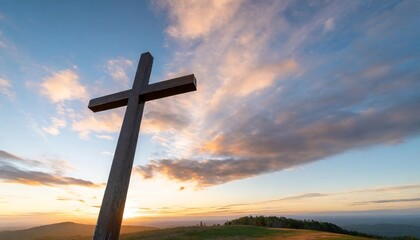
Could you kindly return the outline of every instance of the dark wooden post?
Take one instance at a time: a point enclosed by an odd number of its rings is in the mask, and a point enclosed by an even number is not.
[[[140,90],[148,85],[152,67],[153,59],[150,53],[144,53],[141,56],[128,102],[114,157],[99,216],[93,239],[98,240],[118,239],[124,210],[125,204],[132,168],[143,111],[145,102],[140,99]]]
[[[95,112],[106,110],[127,105],[127,107],[112,164],[94,235],[93,240],[117,240],[119,236],[125,204],[132,168],[139,132],[144,106],[146,101],[157,99],[196,90],[196,81],[194,75],[189,75],[157,83],[149,85],[149,80],[152,68],[153,58],[151,54],[147,52],[142,54],[139,62],[132,89],[125,91],[93,99],[89,103],[89,108]]]

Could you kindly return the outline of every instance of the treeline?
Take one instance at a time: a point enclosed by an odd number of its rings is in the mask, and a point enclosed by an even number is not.
[[[383,239],[383,237],[379,236],[362,233],[359,232],[346,230],[334,224],[326,222],[322,222],[311,220],[299,220],[282,217],[270,216],[248,216],[225,222],[225,225],[246,225],[261,226],[275,228],[281,228],[304,229],[313,230],[343,234],[363,237],[372,238]]]

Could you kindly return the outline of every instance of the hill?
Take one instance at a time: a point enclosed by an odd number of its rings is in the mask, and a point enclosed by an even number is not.
[[[263,217],[246,217],[227,222],[224,226],[199,226],[159,229],[151,227],[137,226],[123,226],[121,232],[120,240],[144,240],[171,239],[175,240],[186,239],[192,240],[199,239],[237,240],[238,239],[273,240],[277,239],[282,240],[303,240],[307,239],[314,240],[320,239],[325,240],[372,240],[382,238],[378,237],[376,238],[366,234],[344,230],[331,223],[322,222],[318,222],[310,220],[298,220],[283,218],[270,218],[277,221],[262,221]],[[66,222],[21,230],[0,232],[0,240],[91,240],[94,229],[94,225],[88,225]],[[248,225],[237,225],[234,223],[242,223],[246,220]],[[347,231],[347,232],[354,235],[345,234],[336,231]],[[303,228],[317,228],[317,230],[301,229]],[[415,238],[401,238],[394,238],[401,240]],[[267,225],[265,226],[253,226],[256,224]],[[360,235],[354,237],[355,233]],[[283,226],[277,226],[281,223]]]
[[[4,231],[0,232],[0,240],[35,240],[60,239],[85,239],[87,236],[89,240],[93,234],[95,226],[91,225],[80,224],[69,222],[64,222],[60,223],[42,226],[22,230],[10,231]],[[121,233],[123,234],[157,229],[152,227],[136,226],[122,226]]]
[[[271,216],[246,216],[226,222],[225,225],[244,225],[261,226],[273,228],[281,228],[302,229],[313,230],[327,232],[349,235],[371,238],[382,238],[379,236],[371,235],[364,233],[353,231],[349,231],[342,228],[334,224],[327,222],[323,222],[312,220],[300,220],[283,217]]]
[[[299,240],[308,239],[315,240],[319,239],[328,240],[368,240],[368,238],[358,237],[339,234],[308,230],[286,229],[276,229],[264,227],[252,226],[235,226],[223,226],[183,227],[163,229],[155,229],[147,227],[123,226],[120,240],[176,240],[187,239],[191,240],[212,239],[235,240],[239,239],[270,240],[280,239],[285,240]],[[72,223],[67,222],[49,225],[17,231],[8,231],[0,232],[0,239],[3,240],[85,240],[91,240],[94,226]]]
[[[124,235],[119,239],[126,240],[179,240],[183,239],[194,240],[216,239],[221,240],[239,240],[237,239],[245,240],[249,239],[260,240],[273,240],[277,239],[282,240],[302,240],[306,239],[315,240],[319,239],[326,240],[372,240],[372,238],[368,238],[345,235],[341,234],[299,229],[278,229],[254,226],[235,225],[227,226],[195,227],[184,227],[156,230],[132,234]]]

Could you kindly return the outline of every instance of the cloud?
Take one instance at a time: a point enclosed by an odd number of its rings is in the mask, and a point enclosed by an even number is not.
[[[364,71],[363,70],[362,76],[365,78],[378,78],[386,76],[386,75],[390,69],[390,66],[384,65],[379,65],[377,66],[373,66],[369,68]]]
[[[300,200],[304,199],[320,197],[330,196],[332,194],[316,193],[307,193],[303,194],[294,196],[287,197],[280,199],[274,201],[277,201],[296,200]]]
[[[241,3],[240,0],[212,0],[208,1],[182,1],[178,2],[164,1],[158,1],[159,6],[168,9],[170,14],[171,24],[166,30],[169,35],[176,38],[187,39],[193,39],[202,37],[220,28],[230,20],[237,10]]]
[[[41,161],[24,159],[5,151],[0,150],[0,180],[8,182],[30,185],[43,185],[47,186],[64,185],[76,185],[88,187],[97,187],[100,186],[90,181],[66,176],[62,176],[63,166],[66,166],[66,162],[61,160],[48,163],[42,162]],[[60,164],[59,168],[53,167],[57,164]],[[37,169],[45,169],[43,171]]]
[[[5,79],[0,78],[0,93],[4,95],[13,99],[14,99],[15,95],[15,92],[12,91],[12,87],[11,82]],[[0,42],[0,48],[2,43],[3,42]]]
[[[82,199],[77,199],[65,197],[57,197],[56,200],[61,201],[78,201],[76,202],[86,203],[86,201]]]
[[[20,161],[24,161],[23,159],[12,154],[2,150],[0,150],[0,159],[8,159]]]
[[[226,160],[204,160],[200,161],[184,159],[176,160],[163,159],[161,160],[154,161],[144,166],[136,166],[136,172],[145,178],[152,178],[159,174],[162,174],[170,179],[182,182],[196,182],[199,187],[204,187],[219,184],[238,179],[249,177],[264,172],[270,171],[269,166],[266,162],[261,161],[241,160],[228,159]]]
[[[164,206],[157,208],[152,208],[145,206],[139,209],[143,212],[148,213],[194,215],[207,215],[213,213],[222,213],[231,214],[239,212],[245,214],[271,214],[275,213],[280,214],[291,213],[289,209],[291,205],[295,207],[300,206],[304,207],[297,212],[313,212],[326,211],[315,204],[316,208],[308,207],[308,202],[315,198],[322,198],[322,202],[332,202],[335,204],[328,204],[330,208],[329,212],[337,210],[336,204],[346,206],[350,204],[353,208],[353,212],[363,209],[356,206],[368,204],[392,202],[404,202],[411,205],[410,208],[415,208],[416,202],[420,201],[420,198],[400,198],[362,202],[355,204],[351,202],[359,197],[365,198],[368,197],[377,197],[379,192],[389,194],[398,196],[401,192],[388,192],[391,190],[405,190],[404,194],[416,195],[416,191],[409,191],[412,189],[418,189],[420,185],[398,185],[396,186],[389,186],[378,188],[373,188],[359,189],[347,191],[335,192],[310,192],[291,195],[260,201],[248,201],[232,204],[211,205],[190,207],[186,207],[174,205],[170,206]],[[405,205],[404,209],[408,208]]]
[[[101,139],[108,140],[113,140],[113,137],[109,135],[96,135],[96,137]]]
[[[144,128],[147,133],[151,133],[162,132],[167,131],[171,129],[179,129],[186,128],[189,124],[189,120],[186,116],[175,113],[168,108],[168,111],[162,112],[150,110],[145,114],[144,119]]]
[[[105,133],[116,132],[120,130],[122,122],[122,115],[112,112],[104,115],[90,115],[78,120],[72,121],[72,130],[79,132],[79,136],[83,139],[88,139],[90,132]]]
[[[324,31],[326,31],[326,32],[334,30],[335,25],[334,20],[334,18],[332,17],[328,18],[324,23]]]
[[[199,161],[191,159],[174,160],[168,159],[156,160],[144,166],[139,166],[137,172],[145,178],[153,177],[157,174],[161,174],[178,181],[194,181],[200,186],[208,186],[281,170],[327,157],[344,151],[348,149],[361,147],[398,140],[403,136],[409,136],[417,131],[420,127],[419,100],[412,103],[407,103],[404,108],[398,105],[397,109],[389,108],[378,111],[350,115],[343,113],[327,119],[323,118],[309,123],[299,124],[299,122],[286,123],[280,127],[273,121],[267,121],[266,116],[254,116],[250,119],[246,119],[246,115],[241,117],[246,121],[242,123],[236,122],[234,126],[225,133],[219,142],[206,150],[217,156],[236,156],[236,158],[221,160],[207,160]],[[251,124],[247,128],[246,124]]]
[[[6,48],[8,48],[8,44],[6,44],[7,40],[3,33],[0,31],[0,48],[8,49]],[[2,16],[0,14],[0,21],[2,20]]]
[[[67,100],[72,100],[76,99],[80,100],[84,100],[88,99],[88,95],[86,89],[79,81],[79,77],[76,72],[70,69],[66,69],[68,70],[63,70],[55,73],[50,76],[43,79],[44,81],[40,84],[41,93],[50,99],[54,103],[61,102]]]
[[[0,171],[0,179],[8,182],[24,184],[29,185],[44,185],[48,186],[55,185],[76,185],[90,187],[97,187],[97,185],[92,182],[76,178],[61,176],[54,175],[49,173],[37,171],[30,171],[22,170],[13,166],[3,165]]]
[[[370,201],[356,202],[351,205],[360,205],[375,204],[392,203],[396,203],[413,202],[420,202],[420,198],[405,198],[401,199],[388,199],[378,200]]]
[[[74,109],[70,107],[69,101],[75,100],[86,101],[88,100],[88,96],[86,87],[80,83],[78,74],[73,69],[68,69],[66,70],[58,71],[43,79],[43,82],[39,86],[41,94],[49,98],[49,99],[56,107],[56,117],[50,117],[51,124],[48,126],[43,126],[42,129],[44,132],[54,136],[60,134],[60,129],[66,127],[68,121],[74,121],[79,115],[75,113]],[[29,85],[34,85],[34,83],[28,82]]]
[[[108,151],[102,151],[101,154],[108,156],[112,156],[113,158],[114,154]]]
[[[405,190],[416,189],[420,189],[420,184],[411,184],[407,185],[402,185],[383,187],[375,188],[365,189],[349,192],[352,193],[363,193],[368,192],[366,193],[373,192],[397,192]]]
[[[51,124],[49,127],[42,127],[42,130],[47,133],[51,135],[57,135],[60,133],[59,128],[67,127],[66,126],[66,120],[64,119],[54,118],[56,117],[52,117],[50,118],[52,123]]]
[[[107,71],[115,81],[119,82],[125,85],[128,85],[129,80],[127,74],[127,70],[132,66],[133,62],[130,60],[122,58],[118,58],[116,59],[112,59],[107,61],[107,63],[106,67]]]
[[[367,5],[361,2],[353,3],[351,7],[342,3],[326,4],[320,2],[316,4],[302,3],[277,1],[258,3],[245,1],[224,10],[229,21],[218,23],[214,20],[190,22],[195,17],[214,10],[213,3],[201,2],[191,8],[188,3],[176,5],[169,3],[162,4],[169,17],[168,34],[176,40],[174,59],[168,67],[168,73],[193,71],[198,81],[198,91],[189,95],[160,100],[148,105],[146,114],[147,118],[153,119],[150,132],[170,152],[170,156],[157,157],[147,164],[136,167],[136,172],[147,179],[162,175],[179,182],[195,182],[198,187],[206,187],[277,171],[327,158],[351,150],[386,144],[395,144],[420,134],[420,71],[415,65],[419,60],[417,39],[420,35],[414,23],[418,21],[418,14],[413,11],[418,3],[412,2],[401,2],[385,6],[377,2],[378,11],[361,14]],[[189,24],[198,24],[189,30],[181,31]],[[397,26],[406,26],[398,31],[387,31]],[[330,30],[329,34],[318,34],[324,30]],[[402,38],[407,39],[404,45],[399,44]]]
[[[40,161],[27,159],[21,158],[15,155],[5,151],[1,150],[0,151],[0,163],[1,163],[7,160],[13,161],[14,163],[26,165],[27,166],[36,167],[44,165],[44,163]]]
[[[222,92],[228,92],[219,98],[226,97],[227,94],[233,94],[241,96],[245,96],[249,94],[266,88],[273,85],[274,82],[289,77],[294,73],[297,73],[299,69],[299,64],[294,60],[285,60],[278,63],[266,64],[258,66],[252,69],[247,70],[249,71],[237,70],[241,73],[235,73],[236,77],[225,83],[225,86],[221,87]],[[218,99],[217,101],[222,101]]]

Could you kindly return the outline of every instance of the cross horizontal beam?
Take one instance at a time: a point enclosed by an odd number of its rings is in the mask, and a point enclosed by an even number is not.
[[[145,89],[141,89],[140,96],[140,101],[148,101],[188,92],[196,90],[196,80],[194,74],[176,78],[152,84],[148,85]],[[90,100],[88,107],[90,109],[94,112],[97,112],[120,107],[127,105],[130,95],[132,90],[127,90],[117,93],[108,95]]]

